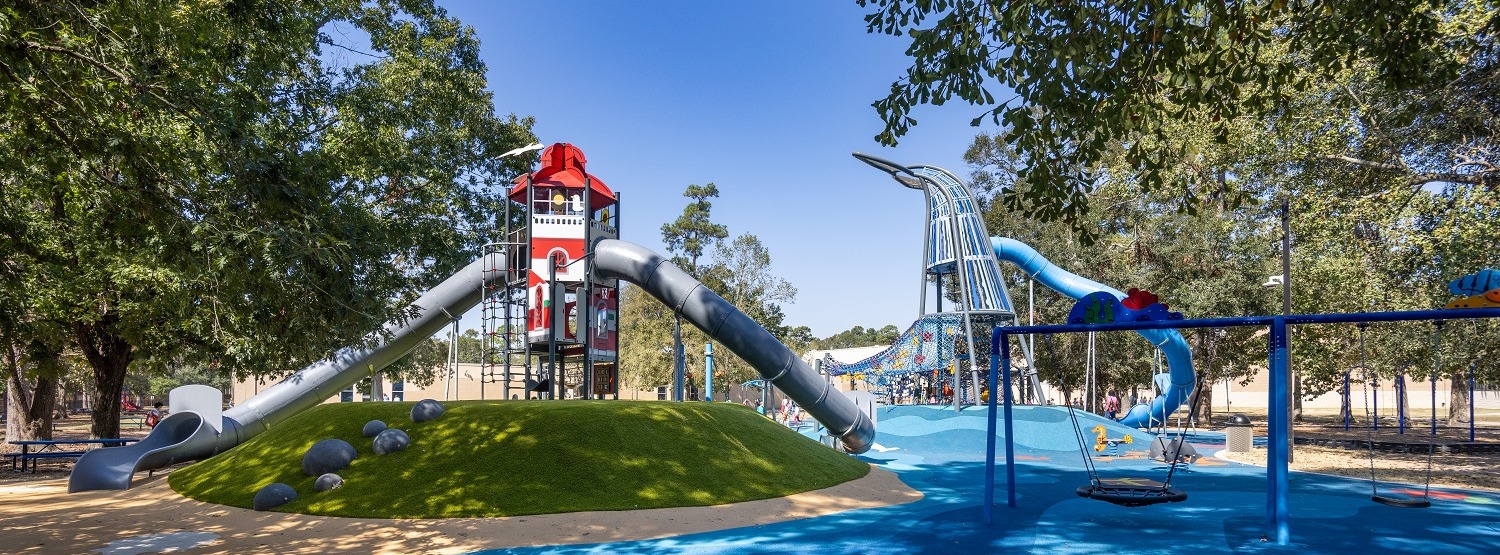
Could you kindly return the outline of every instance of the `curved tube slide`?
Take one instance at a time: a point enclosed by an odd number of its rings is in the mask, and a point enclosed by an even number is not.
[[[1136,330],[1140,335],[1163,351],[1169,370],[1170,382],[1163,394],[1154,400],[1148,408],[1145,404],[1132,407],[1120,421],[1124,425],[1140,428],[1164,423],[1167,417],[1188,399],[1195,386],[1195,377],[1190,348],[1177,330],[1163,329],[1159,330]],[[1033,278],[1047,287],[1076,300],[1094,292],[1105,291],[1123,300],[1126,295],[1118,290],[1066,271],[1053,264],[1028,245],[1014,239],[1002,237],[991,237],[991,243],[997,259],[1016,265]]]
[[[637,285],[744,360],[839,438],[849,453],[863,453],[871,447],[875,432],[874,425],[853,402],[838,392],[804,362],[746,315],[660,255],[634,243],[607,239],[599,242],[595,249],[595,269],[600,276],[625,280]]]
[[[302,369],[243,403],[224,412],[222,418],[222,433],[218,433],[196,413],[182,412],[169,415],[141,441],[127,446],[94,449],[81,456],[69,477],[69,492],[109,489],[128,489],[135,471],[155,469],[179,462],[202,459],[231,448],[302,411],[318,404],[400,358],[478,303],[481,298],[482,259],[473,262],[417,299],[413,304],[419,314],[402,324],[392,323],[386,326],[383,334],[372,334],[366,346],[342,348],[331,357]]]

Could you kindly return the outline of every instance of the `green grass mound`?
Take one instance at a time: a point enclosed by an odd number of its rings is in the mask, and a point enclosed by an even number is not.
[[[249,508],[256,490],[273,482],[287,483],[297,490],[297,499],[275,510],[316,515],[388,518],[478,517],[711,505],[778,497],[827,487],[865,476],[869,465],[808,439],[738,404],[588,401],[473,401],[445,403],[447,413],[435,420],[419,424],[410,421],[411,402],[321,404],[227,452],[170,473],[169,484],[182,495],[206,502]],[[314,442],[327,438],[345,439],[357,448],[359,457],[340,473],[346,485],[328,492],[315,492],[312,478],[301,474],[301,457]],[[373,418],[410,433],[412,443],[405,451],[377,456],[360,429]]]

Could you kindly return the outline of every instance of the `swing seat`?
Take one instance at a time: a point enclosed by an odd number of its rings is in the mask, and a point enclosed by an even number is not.
[[[1126,507],[1136,507],[1185,501],[1188,497],[1185,492],[1172,488],[1166,484],[1143,478],[1124,478],[1122,479],[1101,479],[1098,483],[1079,487],[1075,492],[1081,497],[1102,501]]]
[[[1432,505],[1429,500],[1424,498],[1408,497],[1389,497],[1378,495],[1372,495],[1372,501],[1385,505],[1400,508],[1428,508]]]

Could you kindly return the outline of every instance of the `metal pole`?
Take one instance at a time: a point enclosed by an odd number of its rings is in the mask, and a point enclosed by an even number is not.
[[[1288,433],[1290,411],[1280,411],[1275,409],[1288,406],[1288,355],[1289,349],[1286,318],[1279,316],[1273,319],[1270,337],[1270,380],[1268,391],[1270,405],[1268,426],[1267,505],[1271,539],[1278,545],[1289,544],[1288,477],[1290,458],[1290,437],[1276,437]]]
[[[479,367],[480,373],[479,386],[479,398],[484,401],[485,397],[486,368],[489,364],[490,323],[488,319],[488,310],[491,305],[489,286],[486,270],[483,263],[480,269],[481,274],[480,285],[481,313],[480,350]],[[481,248],[481,257],[488,261],[490,246],[485,244]]]
[[[993,386],[987,404],[986,462],[985,467],[984,498],[982,513],[985,525],[993,525],[994,484],[995,470],[995,449],[997,426],[997,394]],[[992,384],[997,383],[1000,374],[999,370],[1000,360],[1004,357],[1004,353],[996,354],[993,345],[998,342],[1008,343],[1008,337],[1003,334],[999,334],[998,338],[992,338],[992,346],[989,367],[990,380]]]
[[[1281,225],[1283,234],[1282,241],[1283,289],[1283,316],[1290,316],[1292,303],[1291,290],[1292,277],[1290,273],[1290,227],[1289,196],[1283,196],[1282,203]],[[1295,432],[1293,426],[1293,421],[1296,415],[1294,411],[1296,406],[1300,401],[1298,394],[1300,389],[1300,380],[1297,372],[1292,370],[1291,353],[1288,349],[1287,356],[1287,366],[1290,371],[1289,379],[1285,385],[1288,389],[1287,394],[1291,401],[1287,406],[1287,420],[1285,424],[1287,458],[1289,462],[1293,460],[1294,440]]]
[[[616,322],[617,326],[615,347],[616,351],[613,381],[613,399],[618,400],[621,386],[622,370],[622,358],[619,353],[622,343],[622,326],[619,325],[620,321],[619,314],[621,297],[619,280],[613,280],[613,287],[615,295],[616,308]],[[613,226],[618,238],[621,234],[621,228],[620,224],[622,215],[620,199],[620,193],[614,192],[614,203],[615,213]]]
[[[533,259],[535,253],[531,251],[534,247],[533,239],[535,216],[534,180],[532,173],[528,172],[527,177],[525,198],[526,208],[523,212],[525,219],[525,244],[527,249],[528,273],[531,269],[529,261]],[[539,366],[540,360],[534,361],[532,353],[532,344],[529,338],[529,322],[523,334],[523,358],[525,362],[524,376],[525,382],[531,382],[533,374],[537,383],[543,379],[539,367],[534,374],[532,370],[534,364]],[[532,296],[529,288],[523,297],[525,301],[523,306],[528,317],[531,313]],[[532,399],[532,393],[529,386],[523,394],[524,399]],[[540,399],[542,394],[539,390],[535,395]],[[543,307],[535,307],[539,312]],[[526,281],[529,285],[529,273]]]
[[[1437,414],[1438,406],[1436,400],[1436,392],[1437,376],[1440,371],[1441,365],[1441,354],[1440,350],[1443,321],[1437,321],[1433,323],[1435,327],[1434,336],[1434,366],[1430,378],[1431,416],[1431,436],[1436,436],[1437,426]]]
[[[709,402],[713,402],[713,354],[712,343],[710,342],[705,344],[705,356],[706,360],[705,373],[705,380],[706,386],[705,401]]]
[[[931,215],[934,208],[930,190],[924,185],[923,189],[924,195],[924,225],[924,237],[922,267],[922,274],[920,283],[919,312],[919,318],[926,315],[927,283],[927,278],[930,268],[929,263],[932,256],[933,247],[932,243],[933,237]],[[938,275],[938,290],[939,300],[941,297],[941,274]]]
[[[685,355],[681,338],[680,316],[674,314],[674,326],[673,335],[674,345],[673,349],[674,365],[674,392],[675,400],[680,402],[685,400],[684,393]]]
[[[1038,374],[1034,360],[1034,334],[1026,334],[1024,339],[1026,350],[1025,355],[1027,358],[1027,372],[1034,376]],[[1028,325],[1035,325],[1034,292],[1034,287],[1035,279],[1027,278],[1028,300]],[[1035,400],[1038,405],[1046,404],[1041,399],[1041,390],[1033,385],[1030,398]],[[1026,402],[1027,397],[1023,396],[1022,403]]]
[[[943,313],[943,278],[945,274],[941,273],[936,273],[936,309],[938,313]]]
[[[551,300],[551,306],[547,308],[549,312],[548,333],[548,346],[549,376],[553,383],[549,389],[549,394],[553,395],[553,400],[561,399],[561,377],[558,372],[556,334],[559,323],[564,298],[557,271],[562,267],[560,256],[554,256],[548,259],[551,267],[549,281]]]
[[[1475,382],[1475,370],[1478,360],[1472,362],[1469,370],[1468,389],[1469,413],[1469,442],[1475,442],[1475,424],[1476,418],[1474,398]]]
[[[580,324],[576,328],[578,333],[583,335],[582,342],[583,364],[583,383],[581,389],[581,399],[593,399],[593,358],[591,352],[593,319],[591,314],[593,297],[593,260],[588,255],[593,249],[593,235],[592,186],[591,177],[583,167],[584,173],[583,212],[585,257],[590,259],[584,261],[584,280],[582,298],[575,300]]]

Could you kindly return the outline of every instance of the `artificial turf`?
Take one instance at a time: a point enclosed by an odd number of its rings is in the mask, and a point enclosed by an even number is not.
[[[224,453],[170,473],[169,482],[177,492],[197,500],[248,508],[257,489],[280,481],[297,489],[297,499],[275,510],[318,515],[387,518],[478,517],[711,505],[777,497],[828,487],[866,475],[869,465],[808,439],[738,404],[598,401],[471,401],[444,403],[448,411],[438,419],[418,424],[410,419],[411,402],[321,404]],[[346,485],[330,492],[315,492],[312,477],[301,474],[301,457],[312,444],[324,438],[342,438],[356,447],[359,456],[341,473]],[[360,435],[364,423],[378,419],[407,432],[413,441],[407,450],[382,456],[374,454],[370,440]]]

